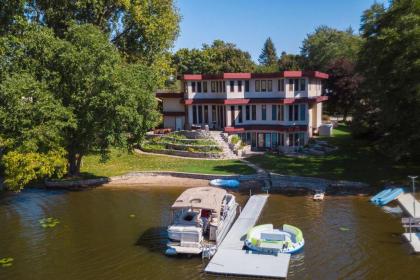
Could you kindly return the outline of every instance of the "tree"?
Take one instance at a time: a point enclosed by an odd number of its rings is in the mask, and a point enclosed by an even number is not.
[[[342,114],[345,122],[349,114],[353,109],[356,99],[356,98],[362,78],[355,70],[355,63],[344,58],[333,61],[328,67],[329,78],[327,81],[327,89],[328,87],[327,95],[329,99],[327,104],[329,111]]]
[[[272,66],[276,66],[278,60],[276,50],[271,38],[269,37],[268,37],[265,42],[262,50],[258,60],[260,64],[268,67]]]
[[[214,74],[226,72],[253,72],[255,65],[249,53],[241,50],[234,44],[225,42],[221,40],[216,40],[210,45],[204,43],[201,50],[194,49],[190,50],[186,49],[179,49],[174,55],[172,59],[173,66],[177,69],[177,74],[200,73],[205,73]]]
[[[29,22],[36,23],[51,28],[58,37],[62,38],[73,23],[82,24],[93,24],[108,36],[118,49],[133,59],[139,59],[151,65],[154,60],[171,47],[178,34],[180,17],[174,5],[172,0],[142,0],[138,1],[108,0],[90,0],[68,1],[45,0],[27,1],[6,0],[2,2],[0,17],[0,30],[8,30],[13,23],[13,16],[25,17]]]
[[[11,139],[14,144],[8,151],[16,150],[26,152],[48,153],[56,147],[64,147],[67,154],[70,174],[75,176],[79,173],[81,160],[88,152],[99,151],[105,158],[111,146],[123,147],[130,149],[142,140],[146,131],[153,127],[158,118],[154,94],[159,76],[152,68],[139,64],[127,64],[105,34],[93,25],[71,25],[61,39],[56,37],[51,30],[33,23],[29,24],[21,22],[14,27],[17,32],[2,38],[0,46],[0,72],[6,79],[1,79],[0,86],[3,90],[1,95],[0,110],[0,136]],[[31,134],[24,130],[25,126],[33,130],[39,130],[40,134],[35,133],[42,141],[31,140]],[[52,143],[46,147],[35,143]],[[28,113],[23,106],[32,106]],[[8,75],[15,79],[9,83]],[[17,83],[23,88],[13,88]],[[10,119],[15,120],[15,125],[10,124]],[[29,105],[24,104],[29,100]]]
[[[374,4],[369,10],[364,12],[362,24],[362,33],[366,41],[360,52],[360,56],[358,68],[364,77],[359,96],[359,101],[355,115],[354,132],[359,135],[363,133],[371,135],[375,138],[383,151],[397,159],[407,156],[412,157],[420,155],[420,149],[418,144],[420,140],[420,84],[418,77],[420,76],[420,6],[418,1],[410,0],[392,1],[387,9]]]
[[[282,52],[281,55],[280,59],[278,61],[278,69],[279,71],[296,70],[303,70],[304,68],[303,57],[299,55],[289,54],[285,53],[287,52]]]
[[[306,70],[328,71],[327,66],[337,59],[341,58],[345,58],[354,62],[357,58],[357,54],[362,43],[362,39],[358,36],[353,34],[353,30],[349,29],[346,31],[340,31],[336,29],[325,26],[321,26],[316,28],[314,33],[308,34],[304,40],[301,50],[301,55],[305,58]]]

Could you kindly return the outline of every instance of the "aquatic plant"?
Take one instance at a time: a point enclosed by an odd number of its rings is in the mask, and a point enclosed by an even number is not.
[[[346,227],[340,227],[340,229],[339,227],[340,231],[349,231],[350,229]]]
[[[129,217],[131,218],[135,218],[137,216],[134,214],[130,214]]]
[[[49,218],[44,218],[39,220],[39,222],[43,228],[52,228],[56,226],[56,225],[60,223],[58,219],[51,217],[47,217]]]
[[[10,257],[6,257],[4,258],[0,258],[0,266],[3,267],[9,267],[13,265],[13,263],[14,259]]]

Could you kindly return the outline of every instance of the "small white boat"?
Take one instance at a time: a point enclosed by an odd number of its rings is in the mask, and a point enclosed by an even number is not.
[[[318,191],[314,194],[313,199],[313,200],[318,201],[322,201],[324,198],[324,193],[320,191]]]
[[[237,213],[237,204],[234,195],[228,193],[224,189],[213,187],[197,187],[185,190],[176,200],[171,207],[171,224],[167,230],[169,239],[166,252],[167,255],[186,254],[199,254],[203,253],[206,256],[210,256],[215,253],[216,244],[224,238],[233,223]]]
[[[304,245],[304,240],[302,231],[298,228],[290,225],[284,224],[282,230],[278,229],[274,229],[273,224],[264,224],[252,228],[248,233],[245,242],[245,244],[249,249],[263,253],[273,254],[282,253],[295,253],[302,249]]]
[[[210,181],[210,185],[220,187],[232,188],[236,188],[239,187],[240,183],[238,180],[230,179],[215,179]]]

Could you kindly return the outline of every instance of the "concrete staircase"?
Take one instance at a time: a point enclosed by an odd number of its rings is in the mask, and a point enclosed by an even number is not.
[[[220,131],[210,131],[210,134],[213,139],[214,140],[218,143],[220,147],[222,147],[225,159],[238,159],[241,157],[238,157],[230,147],[228,141],[228,134]]]

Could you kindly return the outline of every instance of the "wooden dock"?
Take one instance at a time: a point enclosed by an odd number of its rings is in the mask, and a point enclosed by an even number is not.
[[[286,278],[287,276],[290,259],[290,254],[285,254],[271,255],[261,254],[248,250],[244,250],[244,241],[248,230],[254,226],[258,219],[268,199],[268,195],[252,195],[249,200],[229,232],[219,246],[216,253],[205,268],[205,272],[210,273],[228,275],[279,278]]]
[[[403,193],[397,197],[397,201],[403,210],[409,217],[408,219],[406,218],[403,219],[403,224],[405,220],[406,224],[413,223],[420,218],[420,204],[411,193]],[[414,253],[420,253],[420,233],[412,232],[407,232],[402,235],[409,243],[412,248]],[[413,226],[414,230],[416,230],[416,226]],[[404,224],[402,225],[407,229],[408,226],[404,226]]]

